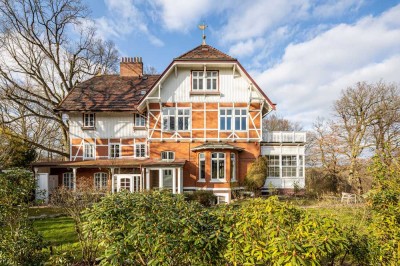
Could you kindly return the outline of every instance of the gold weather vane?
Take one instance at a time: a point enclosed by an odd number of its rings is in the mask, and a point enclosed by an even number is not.
[[[208,26],[203,22],[204,23],[198,26],[201,31],[202,29],[202,45],[206,45],[206,39],[205,30]]]

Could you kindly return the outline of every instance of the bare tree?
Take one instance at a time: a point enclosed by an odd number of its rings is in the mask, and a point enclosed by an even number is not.
[[[368,84],[365,82],[359,82],[354,87],[350,87],[343,91],[340,99],[335,102],[334,107],[337,125],[340,127],[339,136],[346,144],[346,148],[344,152],[349,160],[349,183],[355,185],[359,193],[363,193],[362,182],[362,178],[359,173],[361,156],[366,148],[375,148],[378,153],[384,151],[384,146],[388,143],[394,145],[398,145],[399,135],[399,91],[395,85],[381,82],[374,84]]]
[[[276,114],[272,114],[267,117],[267,118],[263,120],[263,129],[267,131],[301,131],[303,128],[300,123],[291,121],[280,116]]]
[[[22,119],[35,117],[39,117],[47,124],[57,126],[56,132],[61,138],[60,146],[48,145],[26,134],[19,134],[12,130],[14,137],[18,137],[33,144],[40,149],[50,151],[68,157],[68,136],[69,126],[67,122],[62,120],[62,115],[53,111],[62,100],[79,82],[92,76],[99,72],[115,71],[118,59],[117,52],[112,42],[106,42],[96,37],[94,28],[89,26],[88,9],[78,0],[0,0],[0,89],[2,98],[1,105],[15,104],[24,108],[23,114],[12,113],[3,109],[2,124],[14,130],[16,122],[20,123]],[[36,127],[32,129],[35,135],[40,128]]]
[[[390,158],[395,151],[400,148],[400,92],[399,87],[394,84],[388,84],[380,82],[375,85],[375,96],[377,103],[375,110],[375,117],[372,125],[371,132],[375,145],[376,154],[382,158]]]

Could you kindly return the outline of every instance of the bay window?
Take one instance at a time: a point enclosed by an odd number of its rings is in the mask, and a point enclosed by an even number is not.
[[[230,175],[231,181],[235,181],[236,179],[236,157],[234,153],[231,153],[230,156]]]
[[[199,180],[203,180],[204,182],[205,178],[205,153],[200,153],[199,156]]]
[[[225,153],[218,152],[220,153],[212,153],[211,156],[211,178],[217,180],[221,180],[225,179]]]

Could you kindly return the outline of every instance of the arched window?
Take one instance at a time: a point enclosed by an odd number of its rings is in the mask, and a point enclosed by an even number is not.
[[[107,174],[103,172],[99,172],[94,174],[94,183],[95,189],[102,190],[108,189],[107,188],[108,180],[108,176]]]

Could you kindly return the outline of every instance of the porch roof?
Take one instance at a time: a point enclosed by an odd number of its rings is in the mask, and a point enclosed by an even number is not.
[[[110,167],[120,168],[137,167],[156,166],[160,166],[183,167],[187,160],[181,159],[176,159],[172,161],[166,161],[151,159],[102,159],[100,160],[73,161],[46,162],[37,162],[32,164],[32,167],[41,167],[64,168],[77,168]]]
[[[225,143],[206,143],[191,149],[192,151],[211,150],[233,150],[242,151],[245,149],[238,147]]]

